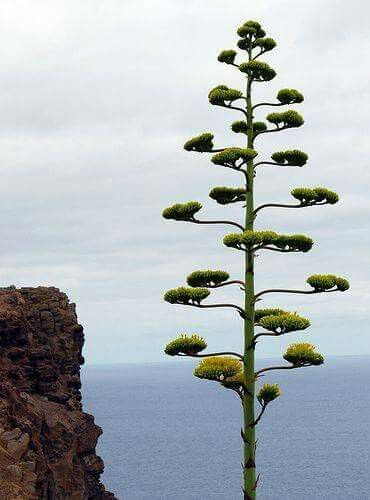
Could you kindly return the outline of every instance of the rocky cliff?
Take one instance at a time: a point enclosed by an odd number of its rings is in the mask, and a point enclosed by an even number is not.
[[[92,416],[82,411],[80,387],[80,366],[84,361],[81,352],[84,341],[83,327],[78,324],[74,304],[69,303],[67,296],[56,288],[46,287],[16,289],[11,287],[0,290],[0,498],[9,500],[54,499],[115,499],[114,495],[106,491],[99,479],[104,467],[102,460],[95,452],[97,440],[102,431],[95,423]]]

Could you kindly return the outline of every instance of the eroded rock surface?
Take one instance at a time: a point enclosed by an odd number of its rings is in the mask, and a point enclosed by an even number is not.
[[[56,288],[50,287],[24,288],[18,289],[12,287],[0,289],[0,498],[9,500],[54,499],[115,499],[114,495],[106,491],[99,479],[105,465],[95,451],[97,440],[102,431],[95,423],[92,416],[82,411],[80,387],[80,366],[84,361],[81,353],[84,340],[83,327],[78,324],[74,304],[69,303],[68,297]]]

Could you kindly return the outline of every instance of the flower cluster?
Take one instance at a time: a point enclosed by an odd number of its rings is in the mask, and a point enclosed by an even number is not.
[[[277,99],[281,104],[285,104],[287,105],[289,104],[300,103],[304,101],[304,97],[302,93],[294,89],[292,89],[284,88],[279,91],[277,95]]]
[[[321,187],[313,188],[305,188],[296,188],[291,191],[292,196],[301,202],[302,205],[319,203],[334,204],[338,202],[339,198],[338,194],[326,188]]]
[[[211,90],[208,95],[209,102],[214,105],[227,106],[233,102],[241,98],[243,95],[241,91],[235,89],[231,89],[225,85],[219,85]]]
[[[340,291],[344,291],[348,290],[350,286],[348,281],[344,278],[329,274],[330,275],[324,275],[316,274],[309,277],[306,281],[309,285],[317,291],[322,292],[333,289]]]
[[[246,188],[233,188],[224,186],[220,186],[212,189],[209,194],[210,198],[214,199],[214,200],[221,205],[231,204],[237,202],[245,201],[246,197]]]
[[[287,150],[285,151],[281,151],[273,153],[271,157],[275,162],[281,165],[294,166],[298,166],[300,167],[306,164],[308,159],[308,155],[300,150]]]
[[[242,371],[242,367],[241,362],[233,358],[226,356],[217,356],[206,358],[201,361],[194,371],[194,375],[199,378],[217,381],[224,381],[229,377],[233,377]]]
[[[212,156],[211,161],[215,164],[236,169],[239,169],[247,162],[254,159],[258,152],[250,148],[239,148],[235,147],[233,148],[227,148],[220,152]]]
[[[255,323],[259,323],[259,321],[263,318],[267,316],[281,316],[279,315],[287,314],[287,312],[281,309],[277,308],[268,308],[264,309],[259,309],[255,310]]]
[[[228,377],[221,381],[221,385],[226,388],[235,390],[239,389],[244,388],[244,373],[245,372],[241,371],[235,375]]]
[[[238,28],[237,33],[241,38],[248,39],[253,38],[251,37],[257,38],[261,38],[265,37],[266,33],[265,32],[262,28],[260,23],[256,21],[250,20],[246,22]]]
[[[273,50],[276,46],[277,45],[275,40],[271,38],[267,38],[263,37],[265,38],[257,38],[253,43],[253,48],[258,47],[262,50],[261,51],[265,52]]]
[[[174,356],[179,354],[192,355],[196,354],[204,350],[207,346],[205,340],[201,337],[197,335],[193,335],[189,336],[185,334],[181,334],[179,337],[173,340],[167,344],[164,351],[167,355]]]
[[[223,63],[230,64],[234,64],[234,61],[237,54],[236,51],[232,50],[223,50],[218,56],[218,61]]]
[[[184,144],[184,148],[186,151],[207,152],[211,152],[213,149],[213,143],[214,135],[211,133],[204,133],[200,135],[195,137],[194,137],[189,140]]]
[[[297,234],[291,235],[280,235],[272,231],[255,231],[247,230],[242,233],[232,233],[225,236],[223,242],[226,246],[249,251],[268,247],[270,244],[278,250],[289,252],[307,252],[312,248],[313,244],[312,239],[304,235]]]
[[[248,126],[246,121],[242,120],[238,120],[238,121],[233,122],[231,126],[232,131],[236,133],[242,133],[246,135],[248,132]]]
[[[231,233],[225,236],[223,242],[226,246],[231,247],[251,249],[264,246],[270,244],[274,242],[279,235],[273,231],[257,231],[247,230],[242,233]]]
[[[283,313],[285,314],[273,315],[267,315],[263,317],[259,320],[258,324],[267,330],[273,332],[277,335],[282,335],[293,331],[306,330],[310,325],[310,321],[307,319],[300,316],[295,313]]]
[[[221,270],[198,270],[200,271],[195,271],[190,274],[187,278],[187,284],[192,287],[205,287],[217,285],[221,284],[229,279],[229,273]]]
[[[254,80],[259,81],[269,81],[273,79],[276,75],[275,70],[270,67],[267,63],[255,60],[239,64],[239,70],[244,73],[245,73]]]
[[[257,398],[261,405],[264,406],[276,399],[281,395],[281,391],[279,386],[276,384],[264,384],[259,391],[257,395]]]
[[[268,114],[266,118],[269,122],[274,124],[280,128],[296,128],[302,126],[304,122],[303,117],[297,112],[293,110],[289,110],[282,112],[275,112]]]
[[[194,215],[202,209],[202,204],[195,201],[191,201],[183,204],[178,203],[164,209],[162,215],[165,219],[169,219],[183,221],[190,221],[194,219]]]
[[[257,122],[253,122],[253,134],[255,138],[258,134],[267,130],[267,126],[265,122],[259,121],[255,121]]]
[[[320,365],[324,363],[324,357],[319,353],[315,351],[316,347],[311,344],[307,343],[297,343],[295,344],[291,344],[287,349],[283,357],[286,361],[290,362],[293,366],[298,367],[309,366],[316,365],[314,366]]]
[[[281,235],[275,240],[273,244],[278,248],[284,251],[288,251],[288,252],[292,251],[305,252],[310,251],[313,245],[313,240],[305,235],[299,234],[294,234],[292,235]]]
[[[164,296],[164,300],[172,304],[195,304],[199,305],[202,301],[210,295],[210,291],[205,288],[194,288],[180,287],[175,289],[171,289],[166,292]]]

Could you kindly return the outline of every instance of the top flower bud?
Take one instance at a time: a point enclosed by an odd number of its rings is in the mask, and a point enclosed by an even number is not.
[[[264,30],[262,29],[261,24],[255,21],[251,20],[249,20],[242,25],[238,28],[237,33],[241,38],[246,38],[251,37],[253,36],[257,38],[261,38],[265,36],[266,34]]]

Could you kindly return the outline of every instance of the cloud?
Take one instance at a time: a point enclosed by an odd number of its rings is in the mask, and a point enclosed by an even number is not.
[[[308,274],[327,271],[345,275],[352,280],[352,293],[321,298],[272,297],[268,303],[288,306],[311,317],[313,326],[310,336],[327,354],[370,352],[363,328],[369,295],[369,182],[367,129],[369,98],[366,59],[370,46],[367,21],[370,7],[358,1],[355,24],[351,4],[330,0],[324,3],[314,0],[303,7],[298,2],[264,0],[255,4],[235,0],[232,6],[219,0],[211,2],[96,1],[30,2],[23,0],[4,0],[0,7],[1,66],[0,125],[2,180],[0,187],[2,206],[0,251],[2,284],[30,285],[45,284],[61,287],[77,304],[80,320],[86,327],[86,357],[91,362],[159,360],[164,343],[181,331],[197,331],[208,338],[211,348],[240,347],[240,319],[228,311],[195,311],[163,303],[162,291],[182,283],[187,274],[196,268],[224,268],[239,278],[241,257],[220,243],[228,228],[195,227],[188,224],[164,222],[159,215],[164,207],[176,201],[198,200],[204,202],[204,217],[241,217],[238,207],[218,207],[206,196],[214,185],[240,185],[238,175],[211,164],[206,156],[183,152],[182,142],[201,131],[214,131],[219,145],[240,145],[240,139],[228,128],[236,117],[233,112],[208,106],[208,90],[221,82],[237,87],[244,84],[238,72],[215,61],[220,49],[236,46],[235,27],[248,18],[260,19],[279,45],[267,59],[279,71],[276,80],[256,90],[256,99],[272,99],[281,87],[295,87],[304,90],[305,103],[300,107],[307,123],[304,128],[263,138],[257,145],[263,158],[282,148],[297,147],[310,153],[309,166],[301,169],[261,169],[256,181],[256,202],[289,200],[291,188],[302,185],[326,185],[341,193],[341,203],[336,206],[293,211],[267,210],[258,219],[257,226],[287,232],[308,232],[315,240],[314,250],[305,256],[260,255],[257,267],[257,286],[303,286]],[[291,338],[261,345],[259,355],[276,355]],[[233,301],[239,301],[238,290],[229,291]],[[215,301],[226,296],[214,293]]]

